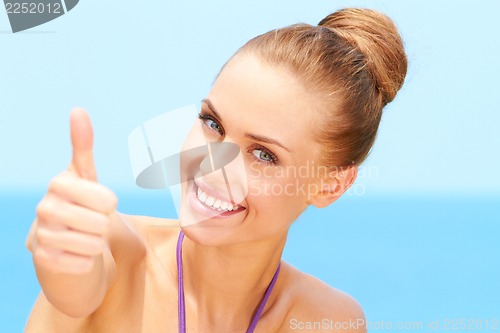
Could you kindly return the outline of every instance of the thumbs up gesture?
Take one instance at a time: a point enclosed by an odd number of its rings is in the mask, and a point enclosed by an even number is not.
[[[44,272],[74,274],[79,275],[91,272],[96,262],[108,245],[107,237],[112,215],[115,211],[117,203],[117,198],[111,190],[97,183],[97,177],[93,157],[93,132],[91,122],[87,113],[81,109],[76,109],[71,112],[70,118],[71,138],[73,153],[72,160],[67,170],[58,175],[50,182],[47,193],[42,199],[37,207],[36,216],[26,241],[28,249],[32,252],[37,275],[41,270]]]

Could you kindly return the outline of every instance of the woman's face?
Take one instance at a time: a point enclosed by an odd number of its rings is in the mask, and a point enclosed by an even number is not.
[[[285,235],[290,225],[308,205],[310,197],[322,189],[321,170],[319,166],[320,145],[312,138],[315,131],[314,106],[313,99],[290,73],[270,66],[249,55],[237,55],[223,69],[202,105],[196,130],[202,132],[207,142],[226,142],[230,146],[239,148],[239,158],[225,169],[225,174],[221,172],[205,173],[183,188],[181,212],[181,224],[190,238],[204,245],[217,245],[247,242]],[[183,218],[199,223],[184,223]]]

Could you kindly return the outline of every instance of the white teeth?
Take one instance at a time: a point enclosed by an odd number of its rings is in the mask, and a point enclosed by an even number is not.
[[[234,205],[230,203],[220,200],[208,195],[199,188],[197,190],[197,195],[198,199],[206,205],[211,207],[215,210],[223,212],[229,211],[233,211],[239,209],[239,205]]]
[[[217,209],[221,207],[221,200],[219,199],[217,199],[212,206],[215,208],[217,208]]]
[[[205,204],[209,206],[213,206],[214,202],[215,202],[215,198],[210,196],[209,195],[205,202]]]
[[[202,192],[198,195],[198,197],[201,202],[205,202],[207,200],[207,196],[204,192],[200,191]]]

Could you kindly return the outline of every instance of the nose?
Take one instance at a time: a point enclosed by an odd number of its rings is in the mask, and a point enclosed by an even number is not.
[[[220,141],[210,141],[204,134],[204,132],[199,125],[194,125],[183,145],[181,156],[180,166],[181,182],[185,182],[194,181],[202,185],[205,184],[207,189],[212,189],[216,193],[225,193],[224,197],[228,199],[233,198],[235,202],[239,202],[243,201],[247,193],[248,188],[244,163],[240,148],[227,135]]]
[[[200,162],[199,167],[199,172],[195,177],[195,182],[203,189],[207,189],[218,195],[221,198],[236,203],[242,202],[246,196],[247,192],[247,181],[244,163],[239,146],[232,142],[228,141],[212,142],[207,144],[207,153]]]
[[[200,163],[200,168],[201,174],[206,175],[218,170],[222,169],[236,159],[240,151],[239,147],[235,143],[228,142],[222,141],[224,142],[211,142],[207,144],[207,153]]]

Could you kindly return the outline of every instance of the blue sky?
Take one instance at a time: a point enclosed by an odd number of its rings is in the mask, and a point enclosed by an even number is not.
[[[69,138],[68,114],[73,106],[83,106],[89,111],[94,125],[96,162],[100,180],[116,190],[135,191],[135,186],[128,158],[127,137],[134,128],[149,119],[166,111],[197,102],[206,95],[219,68],[238,47],[251,37],[277,27],[299,22],[315,24],[330,12],[346,6],[369,7],[383,11],[395,20],[404,38],[410,64],[407,80],[396,100],[386,108],[375,147],[364,165],[357,182],[366,193],[415,194],[434,194],[438,193],[479,195],[500,194],[500,133],[499,44],[498,39],[500,1],[316,1],[312,2],[300,1],[152,1],[141,3],[82,0],[71,12],[55,20],[25,32],[11,34],[6,12],[0,10],[0,136],[0,189],[17,189],[24,190],[44,188],[50,179],[68,165],[71,154]]]

